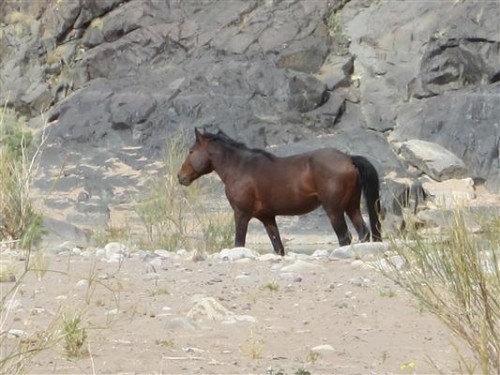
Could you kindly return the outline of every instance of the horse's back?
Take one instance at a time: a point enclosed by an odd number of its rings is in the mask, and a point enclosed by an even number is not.
[[[310,153],[310,161],[312,169],[319,169],[323,172],[327,172],[331,176],[336,176],[349,175],[356,171],[355,167],[350,156],[340,150],[333,148],[323,148]]]

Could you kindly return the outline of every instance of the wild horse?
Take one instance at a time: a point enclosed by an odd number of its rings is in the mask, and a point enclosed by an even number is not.
[[[361,156],[350,156],[333,148],[326,148],[287,157],[279,157],[261,149],[252,149],[232,139],[221,131],[215,134],[195,130],[196,139],[178,174],[180,184],[187,186],[203,175],[215,171],[225,185],[225,193],[233,210],[236,229],[235,238],[235,246],[244,246],[249,222],[251,218],[256,218],[262,222],[277,254],[284,255],[284,249],[275,219],[276,215],[298,215],[307,213],[321,206],[326,211],[341,246],[351,244],[351,236],[345,220],[344,213],[348,215],[356,230],[361,241],[365,242],[370,240],[370,233],[362,217],[360,207],[360,198],[363,190],[367,203],[373,241],[381,241],[379,192],[380,188],[377,171],[367,159]]]

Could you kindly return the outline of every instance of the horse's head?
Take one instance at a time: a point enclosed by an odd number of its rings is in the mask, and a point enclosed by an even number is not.
[[[201,176],[209,173],[213,171],[213,167],[208,152],[208,146],[209,140],[201,133],[196,128],[195,131],[196,141],[190,149],[189,153],[180,169],[177,176],[180,184],[187,186],[191,184],[195,180]]]

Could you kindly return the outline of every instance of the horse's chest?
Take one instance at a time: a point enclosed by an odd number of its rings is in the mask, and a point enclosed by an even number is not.
[[[247,212],[253,211],[253,208],[255,200],[255,191],[253,187],[251,182],[242,179],[234,183],[226,184],[225,192],[229,202],[233,209],[238,209],[242,211]]]

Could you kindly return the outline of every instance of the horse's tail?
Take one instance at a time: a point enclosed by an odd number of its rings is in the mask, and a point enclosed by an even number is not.
[[[366,158],[362,156],[351,156],[352,161],[358,170],[360,178],[360,185],[365,197],[368,208],[372,237],[372,241],[382,241],[380,220],[379,216],[381,211],[380,206],[380,183],[378,174],[373,164]]]

